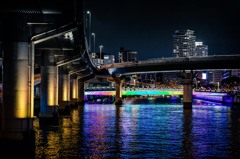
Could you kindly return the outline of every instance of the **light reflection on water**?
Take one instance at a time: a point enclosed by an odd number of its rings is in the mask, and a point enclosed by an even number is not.
[[[224,158],[238,158],[240,155],[240,111],[232,110],[231,107],[214,105],[205,105],[201,103],[194,104],[192,110],[183,110],[182,105],[164,104],[158,105],[150,104],[124,105],[120,106],[110,105],[96,105],[87,104],[76,109],[71,110],[71,115],[60,117],[59,124],[55,126],[40,126],[39,121],[35,119],[36,141],[36,158],[211,158],[215,157]]]

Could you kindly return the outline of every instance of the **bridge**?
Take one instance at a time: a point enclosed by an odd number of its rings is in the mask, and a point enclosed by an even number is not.
[[[116,83],[116,105],[121,101],[121,90],[123,75],[133,73],[178,70],[183,70],[182,74],[186,87],[184,87],[184,103],[191,105],[191,81],[192,75],[191,70],[212,68],[217,69],[224,69],[239,68],[239,56],[213,57],[208,57],[208,59],[181,58],[175,59],[164,59],[155,62],[145,61],[146,62],[139,61],[135,63],[125,63],[102,66],[99,68],[94,65],[89,57],[88,41],[86,35],[89,31],[85,24],[86,14],[84,7],[84,1],[76,0],[43,0],[39,1],[27,0],[14,0],[10,1],[0,1],[0,50],[3,55],[2,70],[2,103],[0,111],[1,118],[0,129],[0,139],[8,140],[20,140],[24,139],[33,131],[34,109],[34,84],[41,79],[40,108],[39,120],[48,122],[58,120],[59,109],[65,109],[69,102],[75,104],[83,104],[84,100],[84,81],[102,76],[111,76]],[[36,68],[41,68],[40,74],[36,75]]]
[[[175,71],[192,70],[196,71],[203,70],[209,70],[214,69],[212,70],[220,69],[218,70],[238,69],[240,68],[240,64],[239,62],[240,58],[240,54],[234,54],[232,55],[215,55],[211,56],[191,57],[181,57],[159,58],[142,61],[132,62],[117,63],[105,65],[100,66],[100,69],[104,69],[108,70],[109,74],[122,75],[134,74],[155,72],[166,72]]]
[[[125,75],[132,74],[146,73],[155,72],[159,72],[180,71],[183,81],[184,86],[183,93],[183,100],[184,108],[191,108],[192,102],[192,79],[194,76],[194,71],[203,70],[211,70],[211,69],[215,70],[240,69],[240,64],[239,62],[240,58],[240,54],[236,54],[232,55],[221,55],[217,56],[195,57],[184,57],[162,58],[152,60],[140,61],[117,63],[100,66],[99,69],[107,71],[108,73],[112,75],[116,82],[116,101],[121,103],[122,87],[122,81]]]

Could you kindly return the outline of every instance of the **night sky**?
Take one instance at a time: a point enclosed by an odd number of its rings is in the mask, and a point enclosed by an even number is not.
[[[133,50],[138,52],[138,59],[143,60],[152,58],[167,57],[172,57],[172,36],[176,30],[183,30],[187,29],[194,30],[197,41],[201,41],[209,47],[209,55],[236,54],[240,54],[239,50],[240,46],[240,0],[229,0],[223,1],[217,0],[201,0],[197,1],[193,0],[189,1],[183,0],[165,0],[167,1],[155,0],[85,0],[85,9],[91,11],[91,18],[92,30],[96,35],[96,52],[99,52],[99,45],[103,45],[103,52],[117,56],[120,48],[123,47],[127,50]]]

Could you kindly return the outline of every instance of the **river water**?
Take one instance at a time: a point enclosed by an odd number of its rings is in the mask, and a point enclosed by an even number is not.
[[[220,104],[212,103],[197,102],[193,106],[192,110],[184,110],[182,104],[124,104],[121,106],[116,106],[112,104],[87,104],[71,109],[70,115],[60,116],[58,124],[42,126],[37,117],[34,122],[35,132],[35,158],[57,158],[61,159],[88,158],[153,158],[240,158],[240,111],[233,109],[229,106],[224,106]]]

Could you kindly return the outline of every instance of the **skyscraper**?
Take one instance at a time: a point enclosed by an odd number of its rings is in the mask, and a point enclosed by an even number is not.
[[[208,45],[204,45],[203,42],[195,42],[195,56],[208,56]]]
[[[186,57],[195,56],[195,45],[196,37],[193,30],[176,30],[174,35],[173,36],[173,56],[176,57]]]

